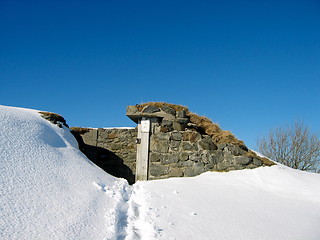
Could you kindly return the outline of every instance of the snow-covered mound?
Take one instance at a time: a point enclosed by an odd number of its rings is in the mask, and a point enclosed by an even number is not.
[[[0,106],[0,239],[45,239],[124,240],[171,240],[197,239],[206,240],[320,240],[320,175],[294,170],[281,165],[221,173],[215,172],[208,172],[194,178],[180,178],[139,182],[130,187],[125,180],[112,177],[90,162],[78,149],[77,144],[67,127],[61,128],[42,118],[38,111]]]
[[[61,128],[42,118],[38,111],[25,109],[0,106],[0,230],[0,239],[107,239],[116,238],[117,224],[117,205],[122,197],[123,188],[127,186],[126,181],[112,177],[89,161],[77,148],[77,143],[71,134],[68,128]]]
[[[159,180],[138,183],[133,187],[140,189],[139,199],[143,194],[145,208],[151,209],[143,217],[157,228],[157,239],[199,239],[232,240],[316,240],[320,240],[320,175],[295,170],[279,165],[270,167],[261,167],[256,169],[227,172],[226,173],[208,172],[196,177]]]

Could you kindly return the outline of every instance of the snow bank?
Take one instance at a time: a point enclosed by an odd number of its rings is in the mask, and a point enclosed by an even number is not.
[[[204,239],[227,240],[299,240],[303,239],[314,240],[320,240],[320,175],[300,171],[281,166],[274,166],[270,167],[263,167],[252,170],[245,170],[222,173],[217,173],[208,172],[196,177],[159,180],[147,182],[139,182],[133,187],[142,189],[146,194],[140,197],[145,199],[145,208],[151,209],[144,216],[150,224],[154,225],[156,232],[155,239]]]
[[[126,181],[112,177],[89,161],[77,148],[77,143],[67,128],[61,128],[40,117],[39,111],[0,106],[0,205],[0,239],[112,239],[116,239],[117,214],[113,212],[122,197],[121,192],[127,185]]]

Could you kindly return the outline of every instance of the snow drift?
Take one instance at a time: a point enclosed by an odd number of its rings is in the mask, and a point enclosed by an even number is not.
[[[145,204],[150,210],[146,217],[157,227],[158,231],[157,239],[208,239],[231,240],[300,240],[304,239],[313,240],[320,240],[320,175],[294,170],[280,165],[269,167],[263,167],[251,170],[243,170],[224,173],[214,173],[208,172],[196,177],[190,178],[168,179],[137,183],[135,187],[140,186],[145,193]]]
[[[116,214],[108,214],[109,209],[115,209],[120,196],[121,188],[125,188],[127,184],[124,180],[112,177],[93,164],[78,150],[76,141],[71,134],[68,128],[61,128],[40,117],[39,111],[0,106],[0,154],[1,158],[0,173],[0,209],[1,213],[0,222],[0,239],[111,239],[115,233],[116,223]]]

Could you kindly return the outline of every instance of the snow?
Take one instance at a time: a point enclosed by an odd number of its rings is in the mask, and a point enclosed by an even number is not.
[[[273,166],[249,170],[235,171],[224,173],[217,173],[208,172],[194,178],[181,178],[151,181],[147,182],[138,182],[136,186],[142,187],[149,196],[143,196],[146,200],[146,205],[150,210],[147,218],[158,230],[156,239],[221,239],[226,240],[230,239],[245,240],[251,239],[294,240],[306,239],[311,240],[320,240],[320,175],[300,171],[281,166]]]
[[[77,143],[67,127],[61,128],[42,118],[36,110],[0,106],[0,239],[58,239],[131,240],[137,239],[148,240],[176,239],[259,240],[271,239],[276,240],[299,240],[303,239],[320,240],[320,175],[291,169],[282,165],[222,173],[216,172],[208,172],[196,177],[188,178],[177,178],[149,181],[140,181],[130,187],[125,180],[116,178],[104,172],[85,157],[78,149]]]
[[[38,111],[0,106],[0,134],[0,154],[1,158],[0,173],[0,209],[1,213],[0,224],[0,239],[112,239],[116,232],[114,228],[116,219],[107,218],[109,209],[114,209],[119,200],[119,194],[127,183],[122,179],[118,179],[107,174],[88,160],[77,148],[77,143],[67,128],[61,128],[40,117]],[[105,195],[106,187],[111,193]]]

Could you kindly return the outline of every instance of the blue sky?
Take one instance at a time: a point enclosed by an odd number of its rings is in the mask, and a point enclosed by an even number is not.
[[[302,120],[315,132],[320,133],[320,2],[316,0],[243,1],[239,0],[215,1],[120,1],[97,0],[93,1],[70,1],[66,0],[44,1],[28,1],[0,0],[0,104],[57,112],[64,116],[70,126],[98,127],[135,126],[125,115],[125,106],[150,101],[163,101],[188,106],[191,111],[208,117],[226,130],[230,130],[254,150],[257,137],[266,135],[270,128]]]

